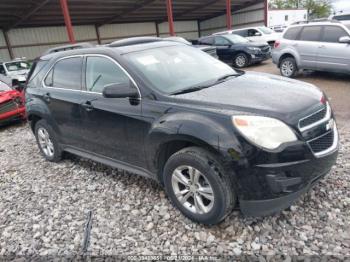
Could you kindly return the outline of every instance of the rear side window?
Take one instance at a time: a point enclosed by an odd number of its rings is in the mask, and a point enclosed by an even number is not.
[[[344,29],[338,26],[325,26],[324,29],[323,37],[322,38],[322,42],[337,43],[339,42],[339,38],[343,37],[344,36],[349,36]]]
[[[283,37],[284,39],[293,40],[297,40],[302,27],[295,27],[291,28],[287,29],[287,30]]]
[[[46,65],[47,61],[43,60],[38,60],[34,61],[32,66],[29,72],[27,79],[28,83],[34,79],[37,75],[43,68]]]
[[[52,70],[50,71],[45,80],[45,84],[48,86],[52,86],[56,88],[60,88],[77,90],[81,90],[82,68],[82,61],[83,61],[82,57],[73,57],[71,58],[66,58],[57,62]]]
[[[320,26],[306,26],[308,27],[304,27],[300,35],[300,40],[303,41],[320,41],[321,31],[322,27]]]
[[[214,37],[208,37],[206,38],[200,39],[200,42],[201,44],[212,45],[214,44]]]

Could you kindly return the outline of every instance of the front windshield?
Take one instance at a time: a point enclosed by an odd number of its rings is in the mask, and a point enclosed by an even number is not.
[[[27,62],[21,61],[18,61],[14,62],[9,62],[4,64],[6,67],[7,71],[12,72],[12,71],[27,70],[29,69],[29,64]]]
[[[270,28],[264,27],[259,27],[259,30],[263,32],[265,34],[272,34],[273,32]]]
[[[0,82],[0,92],[3,92],[12,90],[8,85],[1,81]]]
[[[168,94],[172,94],[184,89],[207,84],[217,81],[217,79],[225,75],[238,73],[227,65],[214,58],[202,51],[185,45],[169,46],[145,50],[126,54],[126,57],[129,61],[136,69],[140,73],[144,76],[147,81],[151,83],[154,88],[163,93]]]
[[[245,43],[249,42],[249,40],[239,35],[233,34],[229,34],[231,35],[225,35],[225,39],[226,38],[232,42],[232,43],[237,44],[241,43]]]

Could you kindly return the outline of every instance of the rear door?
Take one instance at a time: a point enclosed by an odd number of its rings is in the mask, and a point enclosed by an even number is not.
[[[81,99],[82,77],[82,70],[83,56],[74,56],[61,59],[57,61],[45,77],[43,87],[40,96],[49,109],[54,123],[52,123],[55,131],[59,133],[62,140],[62,143],[74,146],[78,146],[81,141],[81,132],[80,128],[81,124],[81,118],[80,107]]]
[[[321,38],[322,26],[305,26],[302,30],[299,37],[299,41],[292,42],[291,44],[297,51],[300,57],[300,64],[302,68],[307,69],[317,69],[318,65],[318,61],[317,56],[318,47],[321,43]]]
[[[350,45],[345,43],[339,43],[339,39],[342,37],[347,36],[349,37],[349,35],[342,27],[334,25],[330,25],[328,26],[324,26],[324,31],[323,31],[321,43],[317,46],[318,54],[318,68],[322,70],[337,71],[341,71],[346,72],[350,71]]]

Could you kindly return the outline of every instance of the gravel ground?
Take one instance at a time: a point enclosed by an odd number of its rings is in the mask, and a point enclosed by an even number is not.
[[[319,254],[350,257],[350,129],[344,125],[341,129],[341,148],[337,165],[326,178],[321,181],[306,195],[288,210],[273,216],[257,219],[245,218],[236,210],[220,225],[209,227],[196,224],[187,219],[169,203],[163,191],[155,182],[112,169],[86,160],[71,156],[58,164],[45,161],[39,153],[34,137],[26,124],[22,124],[0,129],[0,255],[77,255],[83,252],[84,234],[89,212],[91,210],[91,233],[90,244],[85,251],[94,255],[157,255],[164,254],[237,255],[241,254],[268,255],[278,254],[299,255]]]

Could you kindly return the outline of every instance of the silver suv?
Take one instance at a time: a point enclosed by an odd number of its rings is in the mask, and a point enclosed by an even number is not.
[[[281,75],[288,77],[294,77],[300,69],[304,69],[320,71],[324,71],[350,73],[350,22],[344,23],[336,21],[327,21],[325,22],[305,22],[295,25],[290,26],[283,35],[282,39],[276,41],[272,54],[273,61],[280,69]]]

